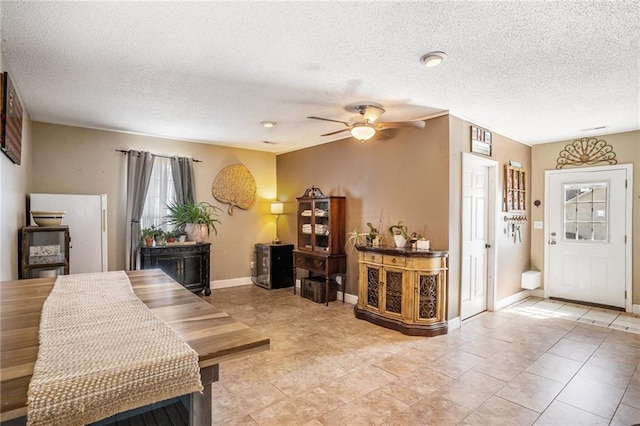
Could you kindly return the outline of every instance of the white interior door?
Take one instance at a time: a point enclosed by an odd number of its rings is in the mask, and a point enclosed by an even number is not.
[[[490,240],[488,231],[490,199],[489,186],[489,167],[476,160],[471,156],[463,157],[463,185],[462,208],[462,259],[461,282],[461,320],[487,310],[488,280],[488,250],[490,246]]]
[[[630,222],[627,218],[627,182],[631,180],[626,167],[617,168],[613,166],[587,170],[557,171],[547,172],[547,188],[548,226],[546,230],[548,276],[545,280],[547,296],[626,308],[627,284],[630,280],[625,241],[630,234]]]

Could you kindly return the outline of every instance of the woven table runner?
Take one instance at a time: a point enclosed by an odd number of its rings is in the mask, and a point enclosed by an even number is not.
[[[81,425],[97,421],[124,411],[174,397],[202,390],[197,354],[165,323],[159,318],[136,296],[124,271],[58,276],[52,291],[43,306],[39,334],[39,350],[28,392],[27,425]]]

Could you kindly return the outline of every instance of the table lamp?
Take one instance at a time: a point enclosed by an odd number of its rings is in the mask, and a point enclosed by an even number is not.
[[[272,202],[270,206],[271,214],[276,216],[276,234],[275,239],[271,242],[274,244],[280,244],[281,242],[278,237],[278,221],[279,215],[283,214],[284,206],[282,202],[277,201],[273,202]]]

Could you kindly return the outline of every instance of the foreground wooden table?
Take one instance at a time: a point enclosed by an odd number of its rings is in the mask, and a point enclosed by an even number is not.
[[[234,319],[224,312],[217,309],[170,278],[160,270],[127,271],[135,293],[155,314],[166,322],[192,348],[198,353],[204,390],[203,394],[192,393],[190,414],[191,424],[204,425],[211,423],[211,383],[218,379],[218,366],[220,362],[268,349],[270,343],[268,338]],[[27,390],[38,352],[38,331],[42,306],[53,287],[55,277],[0,282],[0,394],[1,400],[0,421],[5,421],[26,415]]]

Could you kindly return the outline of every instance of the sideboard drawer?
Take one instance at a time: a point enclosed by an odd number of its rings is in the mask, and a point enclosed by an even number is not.
[[[382,263],[383,259],[383,255],[378,253],[366,252],[360,252],[359,259],[361,262]]]
[[[384,255],[383,258],[383,264],[386,265],[391,266],[404,267],[406,264],[406,257],[402,256],[396,256]]]

